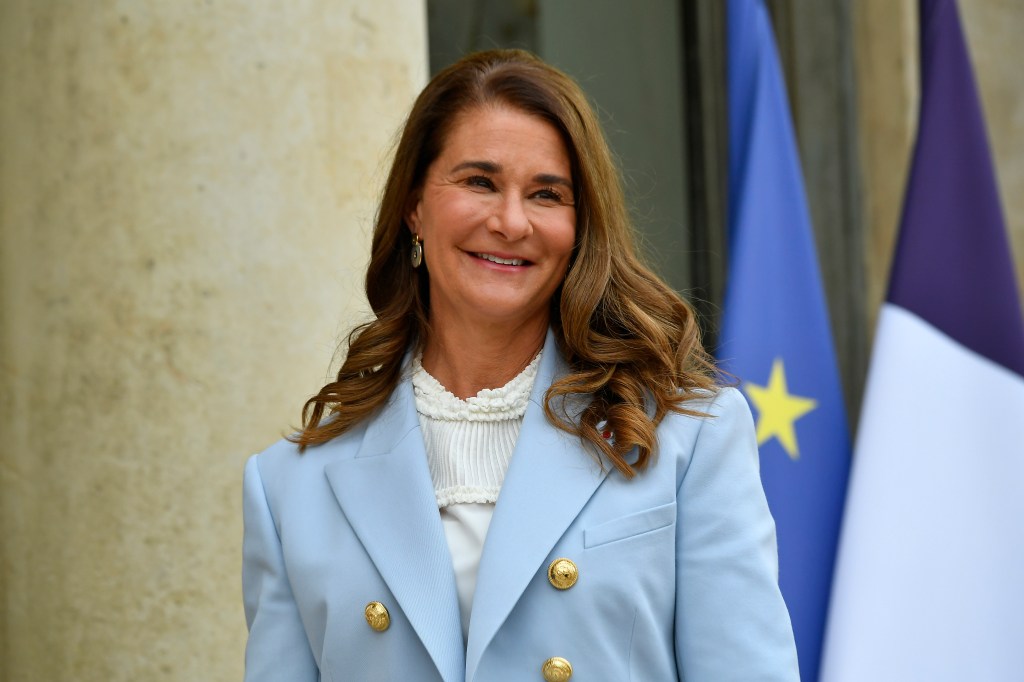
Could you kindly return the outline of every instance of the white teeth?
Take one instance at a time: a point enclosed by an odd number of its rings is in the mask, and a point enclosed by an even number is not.
[[[526,260],[520,259],[503,259],[490,254],[482,253],[475,253],[474,255],[480,258],[493,262],[497,264],[519,266],[524,264]]]

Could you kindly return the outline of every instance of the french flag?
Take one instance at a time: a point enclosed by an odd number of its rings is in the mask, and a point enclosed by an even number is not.
[[[854,455],[834,580],[821,679],[825,682],[1024,680],[1024,323],[981,109],[955,0],[920,0],[922,93],[918,134],[887,300],[880,314]]]

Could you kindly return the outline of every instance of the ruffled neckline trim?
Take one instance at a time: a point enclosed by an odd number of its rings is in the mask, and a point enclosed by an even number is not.
[[[482,390],[476,395],[463,400],[453,394],[423,368],[421,354],[417,353],[412,362],[411,369],[417,411],[426,417],[450,421],[498,421],[521,418],[525,413],[539,366],[542,351],[537,354],[526,368],[502,387]]]

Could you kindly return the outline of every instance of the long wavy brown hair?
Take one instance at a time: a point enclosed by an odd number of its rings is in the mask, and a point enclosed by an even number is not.
[[[429,331],[429,280],[424,268],[410,267],[411,234],[404,220],[432,162],[439,156],[453,122],[461,112],[493,103],[511,107],[543,119],[560,131],[569,153],[576,204],[576,242],[565,280],[551,302],[551,326],[571,371],[547,388],[544,409],[550,422],[591,445],[628,478],[647,466],[656,448],[656,427],[669,411],[702,416],[685,404],[715,388],[715,369],[702,344],[693,309],[638,259],[619,174],[596,117],[581,89],[571,78],[523,50],[495,50],[469,55],[435,76],[415,101],[402,132],[377,213],[365,290],[375,318],[350,332],[346,356],[338,376],[304,404],[301,430],[291,438],[302,448],[327,442],[372,415],[387,401],[401,378],[405,354],[412,346],[421,348]],[[568,413],[566,404],[580,406]]]

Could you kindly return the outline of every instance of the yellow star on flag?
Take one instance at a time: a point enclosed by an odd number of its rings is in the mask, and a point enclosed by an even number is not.
[[[791,459],[796,460],[800,457],[794,424],[796,420],[804,416],[817,407],[817,400],[789,394],[788,390],[783,362],[781,358],[776,358],[773,363],[768,385],[762,386],[747,382],[742,387],[758,411],[756,434],[758,445],[762,445],[773,437],[776,437]]]

